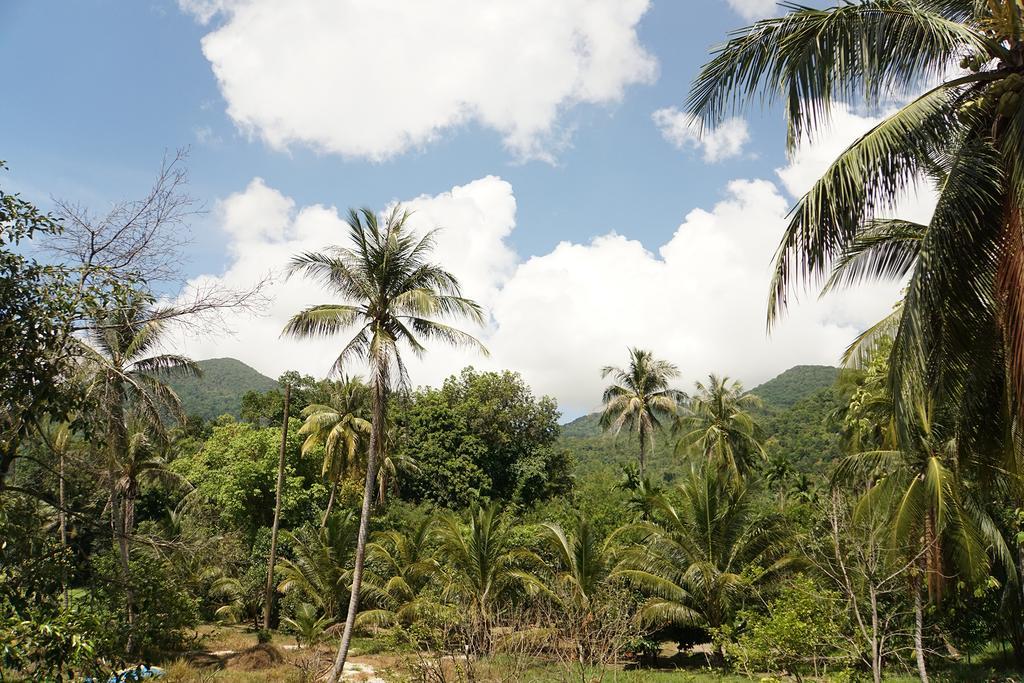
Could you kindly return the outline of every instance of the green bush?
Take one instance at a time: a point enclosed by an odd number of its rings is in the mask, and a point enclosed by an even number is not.
[[[137,552],[130,561],[131,586],[134,600],[134,625],[128,627],[127,594],[116,556],[112,553],[95,557],[94,568],[97,586],[93,596],[103,618],[103,625],[98,632],[101,640],[111,643],[113,648],[132,642],[133,653],[146,658],[181,650],[187,643],[187,629],[198,624],[198,603],[175,579],[169,567],[160,559]]]
[[[739,613],[739,622],[747,625],[732,641],[728,630],[721,630],[715,635],[728,660],[745,671],[764,671],[794,675],[799,679],[802,672],[811,670],[818,674],[819,668],[835,650],[840,638],[843,616],[839,608],[838,596],[820,587],[810,578],[800,575],[786,585],[777,597],[769,603],[765,612],[743,611]]]

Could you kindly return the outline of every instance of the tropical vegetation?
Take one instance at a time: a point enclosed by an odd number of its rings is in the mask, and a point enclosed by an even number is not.
[[[769,325],[784,314],[797,284],[822,284],[826,292],[883,277],[905,285],[892,313],[852,340],[841,369],[803,365],[751,390],[717,371],[683,389],[708,369],[676,366],[672,348],[606,349],[609,365],[592,371],[605,385],[598,412],[562,425],[559,405],[512,371],[473,368],[486,350],[458,325],[484,326],[487,314],[435,258],[435,231],[419,229],[404,206],[351,211],[335,245],[291,258],[293,279],[337,300],[294,312],[282,333],[297,339],[339,338],[334,363],[320,378],[285,371],[275,382],[227,358],[199,363],[174,352],[173,326],[195,324],[195,315],[251,301],[243,292],[177,306],[160,289],[176,257],[159,237],[190,214],[173,158],[148,197],[93,221],[85,214],[46,215],[21,197],[0,191],[0,594],[0,680],[100,680],[141,663],[164,663],[182,679],[220,679],[229,661],[299,680],[341,680],[355,660],[377,662],[393,678],[417,680],[649,680],[807,679],[822,680],[1019,680],[1024,667],[1024,490],[1021,485],[1024,362],[1024,7],[1019,0],[857,0],[826,8],[784,5],[784,13],[733,33],[698,74],[688,104],[709,127],[753,100],[783,103],[791,149],[824,130],[830,111],[844,103],[874,108],[882,120],[841,154],[795,206],[776,258],[769,298]],[[407,361],[439,343],[464,349],[468,365],[437,386],[413,387]],[[900,200],[915,184],[931,184],[938,202],[927,225],[900,219]],[[208,644],[227,632],[246,646],[220,651]]]

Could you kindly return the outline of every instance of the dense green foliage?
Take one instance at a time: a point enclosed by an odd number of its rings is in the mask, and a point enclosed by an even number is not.
[[[777,411],[783,411],[835,384],[840,372],[838,368],[828,366],[806,365],[797,365],[752,389],[750,393],[758,396],[765,405]]]
[[[441,388],[419,390],[397,406],[393,414],[396,427],[404,437],[397,450],[415,461],[416,466],[399,487],[403,494],[413,501],[427,501],[447,507],[460,508],[484,500],[512,501],[528,505],[569,490],[572,461],[568,450],[556,444],[558,411],[555,402],[549,398],[536,399],[520,377],[513,373],[478,372],[467,368],[459,376],[448,379]]]
[[[193,377],[174,377],[167,383],[177,393],[186,414],[199,416],[204,420],[213,420],[222,415],[231,415],[237,419],[241,417],[243,395],[250,391],[265,392],[276,388],[278,383],[232,357],[196,361],[202,372],[201,376]]]
[[[826,289],[884,275],[910,278],[894,313],[856,340],[847,355],[855,370],[801,365],[751,391],[716,373],[687,393],[672,385],[681,371],[650,352],[631,348],[627,366],[604,368],[603,411],[559,428],[556,402],[534,394],[517,373],[464,370],[438,386],[410,391],[403,353],[424,353],[424,340],[479,346],[440,318],[485,316],[448,271],[428,260],[433,238],[408,229],[405,211],[350,213],[348,244],[295,257],[291,269],[325,284],[342,302],[310,307],[291,318],[285,333],[300,337],[350,332],[334,366],[339,375],[355,360],[368,365],[369,379],[281,376],[293,403],[285,425],[282,386],[234,386],[237,366],[222,359],[210,384],[177,384],[200,411],[230,402],[240,416],[185,420],[172,377],[198,370],[189,358],[161,351],[172,310],[160,307],[142,273],[166,273],[144,239],[115,249],[118,256],[146,256],[108,277],[111,259],[94,261],[93,240],[82,262],[47,268],[10,248],[21,239],[58,236],[62,227],[16,196],[0,193],[0,334],[21,355],[0,365],[0,680],[80,680],[149,658],[170,659],[186,651],[199,620],[247,623],[269,647],[271,629],[289,629],[305,649],[342,633],[330,681],[339,679],[353,630],[414,651],[423,680],[488,680],[484,662],[504,680],[523,680],[530,664],[559,662],[567,680],[599,679],[627,658],[638,664],[666,641],[700,649],[702,666],[776,675],[857,680],[913,671],[925,683],[937,669],[953,680],[1003,680],[1008,675],[959,670],[965,654],[1001,647],[1024,664],[1024,456],[1020,438],[1024,385],[1024,270],[1020,232],[1024,192],[1024,6],[1017,0],[862,0],[823,10],[786,4],[786,15],[736,32],[703,69],[690,99],[696,115],[711,123],[749,95],[784,96],[792,144],[820,126],[836,95],[857,96],[876,106],[898,86],[929,83],[932,89],[889,115],[842,154],[795,207],[778,257],[770,311],[780,313],[794,278],[831,274]],[[874,215],[923,175],[937,182],[940,203],[927,226]],[[146,200],[126,212],[128,228],[146,211]],[[964,75],[943,81],[958,56]],[[183,206],[157,191],[157,206]]]

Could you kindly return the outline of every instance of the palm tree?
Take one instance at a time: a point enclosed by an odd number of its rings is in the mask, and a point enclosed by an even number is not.
[[[434,230],[417,237],[407,225],[409,214],[396,207],[385,217],[382,226],[373,210],[351,211],[347,222],[351,246],[334,246],[320,253],[305,253],[292,258],[291,273],[309,276],[342,297],[343,302],[313,306],[298,313],[287,323],[283,333],[301,338],[336,334],[355,326],[357,331],[342,349],[332,369],[339,374],[349,362],[363,361],[369,365],[371,394],[371,427],[362,510],[358,535],[349,609],[338,653],[329,681],[336,683],[343,670],[358,609],[360,591],[379,454],[382,449],[389,391],[408,382],[406,369],[398,346],[404,343],[418,356],[426,351],[420,339],[484,348],[471,336],[436,319],[462,317],[481,324],[484,316],[478,304],[462,296],[457,277],[428,260],[434,244]]]
[[[1002,412],[992,404],[1010,405],[1010,414],[1024,415],[1024,191],[1024,107],[1019,105],[1024,81],[1024,12],[1018,0],[860,0],[822,10],[787,4],[788,14],[737,31],[702,70],[690,92],[689,108],[710,126],[751,98],[770,103],[782,98],[789,130],[788,149],[825,128],[830,110],[839,99],[877,108],[893,94],[924,90],[848,147],[797,203],[777,253],[769,304],[769,322],[785,309],[794,284],[823,276],[858,239],[878,228],[874,221],[922,178],[933,181],[939,196],[934,214],[920,237],[914,262],[877,260],[866,269],[873,274],[906,270],[909,276],[903,304],[897,315],[889,375],[898,425],[907,440],[914,429],[916,404],[939,389],[985,425]],[[947,68],[960,60],[960,73]],[[988,401],[964,400],[987,395]]]
[[[418,523],[405,530],[396,529],[377,533],[367,551],[370,564],[381,569],[367,574],[364,590],[374,608],[359,613],[358,624],[389,625],[410,625],[425,609],[436,602],[425,594],[425,590],[439,570],[440,564],[432,554],[433,546],[436,539],[436,520],[428,515]]]
[[[282,620],[295,634],[297,647],[301,648],[303,644],[310,648],[314,647],[323,639],[326,628],[332,624],[332,619],[320,613],[316,606],[310,603],[302,603],[296,609],[293,617],[287,617]]]
[[[352,511],[333,513],[319,530],[307,527],[295,532],[284,532],[285,537],[292,545],[293,557],[281,561],[279,569],[282,579],[278,587],[282,592],[300,591],[306,600],[311,601],[328,618],[334,620],[340,616],[341,607],[349,596],[349,585],[352,575],[350,565],[353,553],[353,533],[358,527]]]
[[[640,476],[638,467],[633,463],[627,463],[622,466],[623,475],[617,488],[628,493],[629,497],[626,502],[626,507],[631,511],[637,514],[642,519],[646,520],[650,518],[664,492],[662,486],[652,481],[649,476]]]
[[[79,346],[87,396],[91,399],[98,428],[104,433],[111,527],[116,542],[126,594],[126,611],[129,624],[134,622],[134,600],[129,567],[129,543],[124,489],[118,487],[117,464],[130,453],[131,445],[126,413],[130,408],[138,419],[147,423],[157,438],[166,440],[165,415],[170,414],[183,421],[180,401],[172,389],[160,379],[161,375],[183,373],[198,376],[201,372],[198,366],[188,358],[173,354],[155,353],[165,328],[161,314],[151,309],[149,296],[133,292],[116,299],[110,307],[94,311],[88,341],[80,341]],[[126,648],[130,653],[132,645],[130,636]]]
[[[389,419],[386,423],[386,427],[380,455],[381,460],[378,472],[378,505],[383,506],[389,493],[397,495],[402,477],[419,473],[420,469],[416,458],[409,452],[401,448],[406,436],[405,426]]]
[[[744,393],[741,382],[710,374],[707,384],[696,382],[696,394],[687,401],[685,411],[679,415],[673,425],[673,429],[679,436],[676,448],[677,453],[695,452],[708,461],[726,469],[738,478],[745,475],[752,467],[754,459],[764,459],[765,455],[761,440],[761,429],[749,412],[762,406],[758,396]]]
[[[575,532],[567,534],[559,524],[547,523],[541,525],[543,536],[556,559],[555,583],[560,585],[561,590],[547,591],[558,598],[571,600],[576,606],[588,611],[597,594],[614,576],[614,552],[609,539],[601,539],[587,519],[581,516],[577,521]]]
[[[539,563],[539,558],[514,544],[511,527],[500,513],[496,503],[483,507],[473,507],[467,525],[463,525],[453,512],[443,518],[439,530],[441,547],[448,559],[446,580],[447,584],[443,594],[446,599],[458,598],[468,605],[476,637],[473,647],[475,652],[486,652],[490,645],[491,632],[502,598],[518,585],[536,585],[536,578],[522,568],[524,564]]]
[[[679,505],[663,497],[655,522],[636,524],[621,530],[617,534],[639,533],[645,541],[626,550],[614,571],[641,589],[648,597],[639,615],[650,624],[671,624],[714,629],[728,623],[750,590],[767,585],[800,566],[800,561],[792,552],[794,537],[779,514],[759,514],[745,484],[716,467],[705,466],[693,469],[677,490]]]
[[[115,478],[113,488],[122,502],[123,521],[122,527],[129,538],[135,531],[135,506],[140,494],[140,484],[145,481],[155,481],[169,486],[187,483],[180,476],[169,469],[166,454],[166,444],[154,430],[153,425],[142,416],[133,411],[127,418],[127,449],[117,457],[112,472]]]
[[[926,580],[928,596],[934,601],[940,601],[947,576],[955,576],[975,586],[989,575],[991,556],[1000,561],[1011,580],[1016,580],[1014,560],[996,524],[985,510],[973,487],[964,480],[964,472],[986,467],[985,461],[975,461],[971,453],[966,453],[933,402],[919,403],[913,442],[897,441],[900,432],[889,429],[888,448],[853,453],[841,461],[833,475],[836,482],[868,482],[867,488],[858,504],[858,509],[876,515],[887,515],[893,548],[910,548]],[[920,679],[928,681],[923,644],[923,609],[920,580],[916,578],[911,588],[915,609],[915,648]],[[866,400],[862,405],[863,411],[874,411],[878,404]]]
[[[630,362],[626,370],[607,365],[602,371],[602,378],[613,377],[615,383],[605,389],[603,397],[604,409],[600,418],[602,428],[617,435],[623,427],[638,434],[639,446],[638,463],[640,476],[644,474],[646,455],[649,446],[653,446],[654,431],[662,427],[662,420],[674,415],[681,393],[669,387],[669,382],[680,374],[676,366],[666,361],[655,359],[650,351],[632,348],[629,350]]]
[[[788,458],[780,455],[769,460],[764,473],[764,479],[769,488],[777,491],[779,507],[781,511],[784,507],[786,492],[785,484],[794,476],[795,471]]]
[[[328,402],[308,405],[302,412],[305,420],[298,434],[305,437],[302,448],[303,455],[319,447],[324,447],[324,457],[322,475],[331,482],[331,491],[321,526],[325,525],[332,510],[340,480],[354,469],[357,463],[357,452],[370,431],[370,423],[366,418],[369,400],[369,389],[359,377],[346,377],[329,388]]]

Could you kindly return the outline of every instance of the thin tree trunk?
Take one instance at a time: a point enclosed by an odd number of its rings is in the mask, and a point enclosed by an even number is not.
[[[321,529],[325,528],[328,519],[331,513],[335,500],[338,483],[338,479],[335,477],[331,490],[328,503],[322,519]]]
[[[133,652],[134,638],[133,624],[134,626],[135,603],[130,566],[130,550],[128,544],[128,540],[124,526],[124,506],[123,501],[117,490],[115,473],[111,470],[110,510],[112,533],[115,539],[125,593],[126,619],[129,627],[126,643],[126,651],[129,655]]]
[[[878,607],[877,592],[872,584],[870,591],[871,621],[871,637],[870,641],[872,661],[872,671],[873,683],[881,683],[882,679],[882,660],[880,642]]]
[[[929,683],[929,679],[927,674],[923,642],[923,602],[918,578],[913,581],[914,603],[915,619],[914,642],[916,658],[919,676],[922,683]]]
[[[64,453],[61,452],[59,458],[59,511],[60,539],[62,548],[67,550],[67,527],[65,493],[65,462]],[[70,599],[68,587],[68,576],[66,558],[62,568],[62,589],[64,606],[66,610],[70,608]]]
[[[646,435],[643,429],[639,429],[640,442],[639,447],[638,470],[642,482],[645,470],[645,466],[647,442]]]
[[[289,413],[290,391],[290,385],[286,384],[285,389],[282,434],[279,452],[279,461],[276,492],[275,508],[272,527],[271,545],[268,566],[263,613],[263,628],[269,630],[274,591],[273,583],[281,505],[281,500],[283,484]]]
[[[108,428],[108,437],[111,449],[108,472],[110,480],[110,509],[112,531],[116,544],[125,592],[126,618],[129,627],[126,642],[126,653],[132,654],[134,646],[135,597],[130,566],[130,551],[125,523],[124,501],[117,489],[119,475],[116,468],[119,455],[127,454],[128,449],[125,433],[125,422],[123,410],[124,396],[120,390],[112,386],[116,382],[116,378],[108,378],[106,395],[110,409]]]
[[[343,673],[359,604],[362,576],[371,510],[376,489],[375,485],[378,452],[381,442],[386,407],[385,402],[386,396],[382,378],[375,377],[372,400],[372,419],[370,440],[367,459],[367,467],[360,521],[356,547],[348,612],[341,641],[334,665],[328,680],[329,683],[337,683]]]

